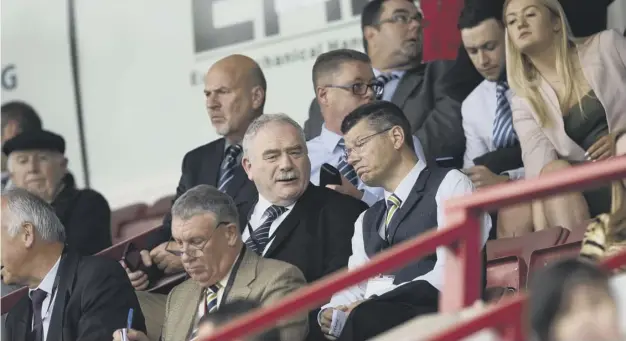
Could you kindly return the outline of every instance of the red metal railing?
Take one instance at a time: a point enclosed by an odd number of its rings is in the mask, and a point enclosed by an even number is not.
[[[306,312],[329,301],[334,293],[359,283],[371,277],[397,268],[435,251],[438,246],[444,246],[448,249],[444,282],[445,286],[441,294],[440,312],[456,311],[473,303],[479,296],[480,233],[479,216],[484,211],[497,209],[508,205],[545,197],[562,192],[577,191],[598,186],[609,181],[626,178],[626,157],[618,157],[607,161],[573,167],[558,174],[551,174],[541,178],[513,182],[482,190],[471,195],[453,199],[446,203],[446,212],[448,216],[448,226],[425,234],[415,239],[396,246],[376,256],[366,265],[349,272],[345,270],[334,274],[312,285],[295,292],[276,305],[259,309],[230,323],[204,341],[230,340],[250,335],[275,325],[278,320]],[[510,318],[520,316],[523,308],[523,297],[518,297],[499,308],[514,315],[495,313],[478,321],[472,321],[475,325],[450,331],[451,335],[464,336],[469,334],[460,334],[475,328],[495,327],[502,340],[516,341],[525,339],[526,329],[520,318]]]

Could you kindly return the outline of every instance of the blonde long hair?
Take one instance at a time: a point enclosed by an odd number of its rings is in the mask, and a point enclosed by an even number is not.
[[[507,78],[510,87],[516,95],[526,99],[539,118],[541,126],[546,126],[550,124],[547,113],[548,107],[546,102],[540,93],[540,75],[528,56],[522,54],[511,40],[507,28],[505,45]],[[570,56],[570,52],[580,40],[574,38],[563,9],[558,0],[541,0],[544,6],[555,16],[559,17],[561,22],[560,39],[556,45],[556,73],[565,86],[565,92],[567,96],[560,105],[561,110],[566,110],[563,105],[571,102],[572,97],[581,98],[583,90],[581,85],[577,83],[575,77],[576,73],[574,60]],[[505,14],[508,6],[512,0],[506,0],[503,9],[503,19],[506,24]]]

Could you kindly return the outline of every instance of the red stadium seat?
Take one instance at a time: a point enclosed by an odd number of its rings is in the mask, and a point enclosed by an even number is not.
[[[572,228],[566,242],[569,243],[582,241],[582,240],[587,229],[587,227],[591,221],[592,220],[588,220]]]
[[[172,201],[175,196],[167,196],[158,200],[151,206],[146,208],[142,213],[142,214],[135,219],[124,224],[120,227],[118,233],[115,235],[114,244],[134,237],[161,225],[164,217],[170,210]]]
[[[147,205],[141,203],[139,204],[135,204],[113,211],[111,217],[111,233],[113,245],[117,244],[123,238],[121,237],[122,233],[121,230],[128,224],[138,220],[145,215],[147,209],[148,209]]]
[[[581,246],[581,242],[574,242],[561,245],[535,250],[531,255],[527,277],[529,282],[532,278],[532,275],[541,269],[547,266],[553,262],[562,259],[577,257],[580,251]]]
[[[541,249],[562,244],[566,241],[569,235],[569,230],[558,227],[553,227],[521,236],[522,237],[505,238],[488,241],[487,246],[487,256],[489,260],[510,256],[515,256],[519,257],[527,264],[529,264],[531,253],[537,249]]]
[[[526,276],[527,270],[525,262],[517,256],[508,256],[489,261],[487,264],[487,288],[493,288],[497,287],[508,288],[513,288],[517,291],[523,288],[526,282]]]

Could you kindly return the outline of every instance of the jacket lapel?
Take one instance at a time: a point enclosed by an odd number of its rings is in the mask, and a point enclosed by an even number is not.
[[[407,71],[401,79],[390,101],[397,105],[401,108],[403,108],[405,103],[411,94],[416,88],[420,86],[423,81],[423,77],[425,65],[424,63],[416,68]]]
[[[236,272],[231,274],[231,276],[236,276],[231,287],[226,289],[224,300],[222,304],[231,302],[237,300],[247,300],[251,292],[250,285],[256,278],[257,266],[260,257],[250,250],[246,250],[243,255],[243,258]]]
[[[15,315],[15,324],[10,326],[6,327],[8,332],[6,336],[10,340],[30,340],[30,332],[32,321],[32,310],[30,302],[28,295],[24,295],[24,296],[16,305],[12,310],[10,314]]]
[[[282,223],[277,228],[275,237],[265,255],[268,258],[272,258],[274,253],[288,237],[291,233],[302,221],[302,217],[306,212],[308,206],[306,202],[311,194],[313,184],[309,184],[308,188],[294,206],[293,209]]]
[[[422,198],[424,189],[430,175],[430,172],[428,168],[424,168],[419,176],[404,204],[397,210],[392,219],[388,227],[389,234],[390,238],[390,242],[393,242],[393,239],[400,224],[406,217],[408,213],[412,211],[415,205],[417,205]]]
[[[172,335],[172,340],[186,340],[189,334],[195,326],[195,320],[198,312],[198,308],[202,297],[203,288],[199,286],[195,281],[191,280],[191,282],[184,294],[180,296],[180,302],[192,302],[193,306],[171,302],[172,306],[176,305],[176,309],[169,312],[172,316],[176,316],[176,321],[175,325],[178,327],[173,330],[167,333]]]
[[[218,142],[213,145],[215,147],[211,150],[208,150],[206,161],[205,161],[207,166],[202,168],[201,170],[204,174],[199,175],[199,178],[205,181],[201,181],[201,182],[217,187],[219,179],[219,173],[222,162],[224,157],[225,139],[221,137]]]
[[[58,275],[59,281],[47,336],[47,340],[64,340],[63,333],[63,324],[65,313],[65,309],[72,292],[79,263],[79,256],[72,252],[66,252],[62,257],[59,266]]]

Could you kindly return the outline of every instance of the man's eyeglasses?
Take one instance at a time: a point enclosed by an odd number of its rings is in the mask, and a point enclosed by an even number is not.
[[[364,137],[357,141],[354,147],[350,148],[345,148],[344,152],[346,160],[349,159],[350,155],[355,152],[358,154],[361,154],[362,149],[365,145],[367,143],[377,136],[387,132],[391,130],[394,127],[391,127]]]
[[[201,257],[204,253],[204,249],[207,244],[213,236],[215,232],[221,225],[225,225],[231,222],[223,222],[219,222],[213,230],[207,239],[197,238],[198,239],[192,238],[191,241],[187,242],[185,248],[185,242],[179,243],[172,237],[168,243],[165,250],[170,253],[179,257],[185,254],[193,258]]]
[[[344,89],[344,90],[351,91],[354,95],[361,96],[365,95],[368,91],[371,88],[374,94],[377,98],[383,95],[384,85],[378,81],[374,81],[368,84],[360,82],[355,83],[348,85],[326,85],[326,87]]]
[[[418,13],[412,16],[406,13],[397,13],[386,19],[382,19],[377,23],[380,25],[386,23],[399,23],[404,25],[409,24],[414,20],[423,27],[428,23],[424,19],[421,13]]]

